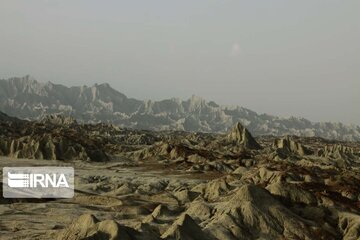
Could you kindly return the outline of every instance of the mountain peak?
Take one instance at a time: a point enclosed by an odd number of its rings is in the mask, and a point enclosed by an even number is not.
[[[244,127],[242,125],[240,122],[237,122],[232,129],[228,135],[227,134],[227,139],[232,142],[236,142],[237,144],[242,145],[247,148],[254,149],[260,149],[261,147],[252,136],[250,132]]]

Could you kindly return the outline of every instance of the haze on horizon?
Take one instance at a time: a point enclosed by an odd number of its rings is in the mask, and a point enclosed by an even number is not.
[[[16,0],[2,0],[0,6],[0,79],[29,74],[40,81],[49,81],[70,86],[108,82],[114,88],[130,97],[156,100],[173,97],[187,98],[194,94],[221,104],[243,106],[258,112],[284,116],[300,116],[315,121],[338,121],[360,125],[360,14],[360,1],[319,0],[289,1],[284,0],[262,1],[227,1],[209,0],[205,2],[189,1],[141,1],[45,0],[24,1]]]

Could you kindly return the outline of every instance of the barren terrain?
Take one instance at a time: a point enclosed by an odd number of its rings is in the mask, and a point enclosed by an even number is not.
[[[331,141],[320,138],[307,138],[291,136],[278,137],[266,136],[255,138],[238,122],[228,134],[211,134],[168,131],[156,132],[125,129],[103,124],[85,125],[68,118],[53,116],[38,122],[29,122],[3,117],[0,130],[0,167],[19,166],[73,166],[75,170],[75,197],[71,199],[0,199],[0,239],[7,239],[222,239],[340,239],[355,240],[360,238],[360,143]]]

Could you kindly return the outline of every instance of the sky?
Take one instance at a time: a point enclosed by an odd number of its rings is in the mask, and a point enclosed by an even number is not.
[[[112,0],[103,1],[97,0],[0,0],[0,78],[30,75],[41,82],[49,81],[69,86],[88,85],[106,82],[129,97],[156,100],[174,97],[185,99],[194,94],[223,105],[239,105],[261,113],[283,116],[300,116],[315,121],[338,121],[350,124],[360,124],[360,0],[301,0],[296,1],[280,0],[267,1],[263,0],[210,0],[204,1],[134,0],[130,1]]]

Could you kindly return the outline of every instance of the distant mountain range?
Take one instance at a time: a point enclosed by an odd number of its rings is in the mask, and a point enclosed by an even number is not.
[[[273,116],[265,114],[259,114],[246,108],[222,106],[194,95],[189,100],[182,100],[174,98],[160,101],[144,101],[130,98],[114,89],[108,84],[96,84],[90,87],[86,86],[78,86],[68,87],[58,84],[39,82],[28,76],[20,78],[12,78],[5,80],[0,80],[0,111],[12,116],[24,119],[40,119],[49,114],[58,114],[69,115],[81,122],[103,122],[116,124],[124,127],[157,130],[176,130],[210,132],[227,132],[236,122],[240,122],[255,135],[283,135],[287,134],[303,136],[316,136],[330,139],[354,141],[360,141],[360,126],[346,125],[341,123],[319,122],[312,122],[306,119],[293,117],[287,118]]]

